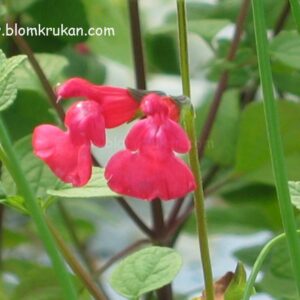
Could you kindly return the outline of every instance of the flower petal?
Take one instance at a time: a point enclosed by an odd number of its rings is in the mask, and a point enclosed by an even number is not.
[[[103,97],[101,104],[102,106],[103,114],[105,121],[106,128],[113,128],[130,121],[133,119],[139,107],[139,103],[131,97],[126,88],[118,93],[111,94],[108,96]]]
[[[164,200],[169,200],[183,196],[195,189],[195,183],[193,175],[187,166],[178,158],[172,154],[163,158],[165,159],[156,159],[155,157],[136,152],[134,153],[127,150],[119,152],[112,157],[108,163],[105,172],[105,176],[111,189],[118,193],[146,200],[152,200],[158,197]]]
[[[91,141],[95,145],[99,147],[103,147],[106,141],[105,134],[105,122],[102,114],[101,107],[96,101],[83,101],[74,103],[67,111],[65,121],[65,125],[68,127],[73,140],[77,141],[79,143],[86,140]]]
[[[106,128],[113,128],[131,120],[134,116],[139,108],[139,104],[130,94],[127,89],[117,87],[100,85],[96,85],[89,82],[81,78],[72,78],[57,88],[57,94],[60,99],[61,98],[84,97],[86,99],[95,101],[101,105],[102,111],[105,121]]]
[[[87,183],[91,175],[92,164],[90,150],[90,143],[76,144],[72,141],[68,132],[64,132],[60,129],[52,125],[42,125],[35,128],[32,141],[35,155],[47,163],[50,168],[59,178],[65,182],[71,183],[75,186],[81,186]]]

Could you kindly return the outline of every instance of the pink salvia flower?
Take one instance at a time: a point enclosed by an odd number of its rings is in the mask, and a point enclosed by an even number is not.
[[[81,78],[72,78],[58,88],[57,93],[59,99],[64,98],[81,97],[86,99],[75,103],[68,109],[65,119],[66,133],[53,125],[41,125],[36,128],[33,135],[33,143],[34,153],[48,164],[51,169],[59,178],[65,182],[71,183],[75,186],[81,186],[87,183],[91,175],[92,162],[90,150],[92,144],[99,147],[103,147],[106,141],[105,134],[105,128],[112,128],[129,121],[134,117],[139,106],[139,104],[132,98],[127,89],[107,86],[101,86],[95,85]]]
[[[156,198],[160,198],[164,200],[168,200],[183,196],[195,189],[196,184],[192,173],[185,163],[179,158],[175,156],[174,152],[185,153],[189,151],[190,147],[190,142],[185,132],[176,122],[171,119],[170,108],[170,103],[166,102],[167,98],[154,94],[149,94],[142,101],[141,108],[147,118],[136,123],[129,133],[125,141],[126,149],[115,154],[108,163],[105,172],[105,176],[111,189],[118,193],[147,200],[152,200]]]
[[[132,97],[127,89],[109,86],[96,85],[89,82],[81,78],[72,78],[57,88],[57,94],[59,98],[69,98],[80,97],[97,102],[101,106],[102,114],[104,118],[106,128],[112,128],[116,127],[133,119],[139,107],[139,103]]]
[[[77,141],[72,139],[69,132],[65,132],[58,128],[52,125],[41,125],[35,128],[32,141],[35,155],[36,155],[45,162],[56,175],[58,177],[65,182],[71,183],[75,186],[82,186],[87,183],[91,175],[92,161],[90,151],[90,142],[86,140]]]
[[[103,117],[102,112],[101,106],[94,101],[87,100],[74,103],[68,110],[66,114],[65,120],[65,124],[68,128],[71,136],[74,141],[77,140],[77,144],[83,141],[88,140],[96,146],[101,147],[105,145],[106,138],[105,137],[105,122]]]

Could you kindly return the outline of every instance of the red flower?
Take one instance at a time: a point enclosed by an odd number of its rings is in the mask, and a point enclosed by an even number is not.
[[[148,200],[152,200],[158,197],[164,200],[168,200],[183,196],[194,190],[196,185],[192,172],[182,160],[175,156],[174,152],[184,153],[189,151],[190,147],[190,143],[186,134],[182,128],[174,121],[170,117],[170,103],[165,103],[165,98],[156,94],[149,94],[143,99],[141,107],[142,111],[147,115],[147,118],[136,123],[128,134],[125,143],[127,150],[121,151],[114,155],[108,163],[105,172],[105,176],[111,189],[121,194]]]
[[[71,183],[75,186],[81,186],[87,183],[91,175],[92,164],[90,150],[90,142],[86,140],[82,140],[79,142],[71,138],[70,132],[65,132],[55,126],[49,125],[42,125],[35,128],[32,141],[35,154],[46,163],[57,176],[65,182]]]
[[[105,122],[102,113],[101,106],[94,101],[87,100],[74,103],[68,110],[66,114],[65,120],[65,124],[69,129],[72,139],[78,143],[82,141],[84,142],[87,140],[99,147],[103,147],[105,144]]]
[[[91,158],[90,147],[91,143],[99,147],[103,147],[106,141],[105,136],[105,128],[112,128],[130,120],[134,117],[139,105],[130,95],[127,89],[118,88],[106,86],[98,86],[80,78],[73,78],[58,88],[58,98],[83,97],[87,100],[74,103],[66,113],[65,124],[69,131],[65,132],[51,125],[42,125],[37,127],[34,132],[33,139],[33,145],[35,154],[47,163],[51,169],[61,180],[71,183],[76,186],[80,186],[86,184],[91,175]]]
[[[105,121],[105,128],[111,128],[116,127],[120,125],[133,119],[139,107],[139,103],[132,97],[127,89],[109,86],[95,85],[83,79],[79,78],[72,78],[60,86],[57,91],[58,98],[65,98],[82,97],[88,100],[92,100],[97,102],[101,107],[103,116]]]

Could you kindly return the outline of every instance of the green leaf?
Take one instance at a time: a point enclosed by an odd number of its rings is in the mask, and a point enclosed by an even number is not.
[[[233,277],[230,283],[225,292],[224,296],[224,300],[239,300],[242,298],[243,294],[246,284],[246,272],[243,265],[239,262],[237,266]]]
[[[14,196],[8,196],[4,199],[2,199],[1,198],[0,203],[8,206],[17,210],[21,213],[25,214],[29,214],[29,212],[26,207],[25,202],[23,197],[16,195]]]
[[[103,84],[105,79],[106,73],[105,65],[101,61],[99,57],[92,54],[84,54],[84,55],[76,53],[77,52],[70,48],[64,51],[64,55],[65,54],[69,61],[69,65],[65,68],[64,73],[67,77],[81,77],[92,82],[96,84]]]
[[[13,103],[16,97],[17,93],[17,88],[15,83],[15,79],[13,75],[13,71],[24,61],[25,57],[25,56],[22,55],[13,57],[7,60],[4,54],[0,49],[0,74],[1,72],[0,79],[0,111],[3,111]]]
[[[290,262],[290,258],[289,253],[287,248],[286,239],[278,245],[274,247],[269,257],[267,264],[265,264],[263,269],[264,273],[262,281],[258,285],[258,289],[262,289],[263,291],[268,293],[276,299],[292,299],[294,300],[299,299],[294,278],[292,266]]]
[[[89,27],[87,16],[83,4],[81,0],[50,0],[52,1],[44,0],[40,0],[33,4],[30,8],[28,12],[37,23],[44,27],[49,28],[61,28],[62,24],[66,28],[82,28],[85,34]],[[54,36],[58,39],[69,42],[79,42],[84,41],[89,37],[84,34],[82,35],[69,35],[61,34],[58,36]]]
[[[111,284],[114,289],[122,295],[130,299],[136,299],[146,293],[160,288],[170,283],[175,277],[181,268],[182,260],[179,254],[171,248],[159,247],[153,246],[155,247],[149,247],[132,254],[122,261],[114,271],[111,278]]]
[[[104,177],[104,169],[95,167],[93,169],[92,176],[89,182],[85,186],[81,187],[74,187],[70,184],[65,184],[56,190],[50,189],[47,192],[48,194],[53,196],[65,198],[91,198],[110,197],[117,196],[117,194],[110,190],[110,189],[107,185],[106,180]]]
[[[105,0],[83,0],[88,16],[88,20],[91,27],[113,28],[116,33],[112,36],[90,36],[88,42],[94,52],[102,56],[107,57],[125,65],[132,65],[130,37],[130,29],[128,17],[128,11],[127,2],[122,0],[109,1]]]
[[[10,9],[11,9],[16,13],[20,13],[24,11],[29,8],[32,4],[40,0],[11,0],[10,3]]]
[[[175,28],[167,26],[169,27],[159,29],[146,35],[145,41],[146,43],[146,52],[150,66],[155,70],[171,74],[179,74],[178,54],[177,39],[177,33]],[[160,49],[160,55],[157,55],[157,49]]]
[[[294,206],[298,209],[300,209],[300,181],[289,181],[289,191],[290,189],[291,200]]]
[[[221,198],[218,203],[220,205],[209,207],[207,210],[207,216],[210,234],[250,234],[259,231],[276,231],[281,230],[282,226],[280,214],[277,201],[276,192],[274,188],[270,186],[260,185],[248,185],[248,186],[227,192],[221,194]],[[195,217],[192,215],[185,226],[186,231],[191,234],[196,234],[196,230]]]
[[[25,61],[26,57],[25,55],[17,55],[5,60],[4,63],[4,67],[1,68],[1,72],[0,81],[1,82],[9,76],[10,76],[13,71],[22,63]]]
[[[198,34],[205,39],[209,41],[220,31],[231,23],[229,20],[219,19],[206,19],[204,20],[193,20],[189,22],[188,26],[188,30],[197,34]]]
[[[274,184],[271,164],[264,116],[263,103],[259,102],[248,105],[242,114],[239,133],[235,170],[236,172],[245,176],[251,181],[269,184]],[[300,127],[300,104],[289,101],[277,101],[280,123],[280,131],[283,143],[289,180],[300,180],[300,173],[298,167],[300,163],[300,141],[299,137]]]
[[[50,83],[54,86],[61,81],[65,79],[63,72],[64,68],[69,64],[66,58],[62,56],[54,54],[36,54],[35,56]],[[43,95],[45,94],[44,89],[42,86],[40,81],[32,67],[28,61],[27,61],[16,69],[15,72],[16,80],[18,89],[31,90],[39,91]]]
[[[15,81],[15,79],[12,75],[3,79],[0,83],[0,111],[2,111],[6,109],[11,105],[12,105],[17,95],[17,89]]]
[[[277,70],[273,71],[273,76],[275,85],[279,88],[280,91],[282,91],[294,94],[300,96],[300,84],[299,86],[300,78],[300,72],[294,71],[288,70],[290,71],[275,71]]]
[[[273,58],[288,66],[293,68],[300,69],[300,59],[299,55],[300,51],[300,38],[299,34],[295,31],[285,31],[280,33],[277,37],[274,38],[270,45],[270,52]]]
[[[34,128],[39,125],[44,123],[49,124],[56,123],[55,115],[51,111],[50,106],[45,96],[41,94],[37,91],[31,90],[18,90],[17,96],[13,104],[7,109],[3,113],[3,117],[8,128],[8,131],[12,140],[16,141],[32,133]]]
[[[205,155],[216,163],[225,166],[229,166],[234,162],[238,133],[239,117],[240,113],[238,91],[236,90],[228,90],[225,94],[221,103],[216,120],[213,127],[206,150]],[[205,122],[211,105],[212,98],[203,105],[198,108],[196,112],[197,122],[197,132],[200,133]]]

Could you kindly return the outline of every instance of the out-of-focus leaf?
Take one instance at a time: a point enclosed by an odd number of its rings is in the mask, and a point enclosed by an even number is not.
[[[82,28],[83,32],[83,35],[78,35],[74,33],[66,35],[63,32],[59,35],[55,35],[56,38],[61,40],[75,43],[76,42],[85,41],[88,37],[86,34],[89,27],[86,13],[83,4],[81,0],[74,0],[70,1],[66,0],[40,0],[33,4],[30,8],[28,12],[30,14],[37,24],[47,28],[61,28],[62,25],[69,30],[78,28]]]
[[[63,69],[69,64],[66,58],[62,56],[53,54],[37,54],[36,58],[44,72],[47,78],[54,87],[58,83],[66,77],[63,74]],[[19,67],[15,71],[16,80],[18,89],[31,90],[35,90],[39,92],[44,95],[45,93],[40,81],[35,72],[29,63],[30,62],[26,62]]]
[[[245,234],[254,233],[258,231],[268,230],[269,231],[277,231],[282,229],[280,214],[277,201],[275,189],[269,186],[259,185],[249,185],[234,191],[228,191],[222,194],[223,201],[220,201],[217,205],[207,208],[208,228],[211,233]],[[196,234],[196,229],[195,218],[192,216],[185,226],[185,230],[189,233]]]
[[[69,61],[69,65],[65,68],[64,73],[67,77],[82,77],[96,84],[103,84],[105,79],[106,72],[105,65],[100,61],[99,57],[92,54],[81,54],[77,53],[72,49],[67,49],[64,53]]]
[[[226,166],[231,165],[234,161],[236,149],[236,144],[238,132],[239,117],[240,113],[239,106],[238,90],[228,90],[225,94],[221,103],[216,120],[213,127],[205,154],[209,158],[218,164]],[[198,108],[196,113],[197,119],[196,123],[197,125],[197,131],[199,135],[206,120],[206,118],[211,105],[211,100]]]
[[[83,0],[88,16],[88,20],[91,27],[101,27],[104,31],[106,27],[108,32],[106,36],[91,36],[88,41],[89,44],[95,53],[114,60],[125,65],[131,65],[132,61],[131,56],[130,31],[127,2],[122,0],[109,1],[103,0]]]
[[[177,45],[177,34],[175,29],[171,26],[166,28],[160,29],[157,32],[153,32],[146,35],[146,51],[150,65],[154,70],[156,70],[171,74],[179,74],[178,54]],[[157,49],[159,49],[159,55],[157,55]]]
[[[235,169],[237,173],[245,175],[250,180],[263,183],[270,184],[274,183],[271,166],[267,135],[266,131],[263,107],[263,102],[258,102],[250,105],[243,111],[241,119],[237,151],[236,164]],[[296,180],[300,180],[300,174],[298,166],[300,163],[300,141],[299,137],[300,127],[300,104],[288,101],[277,101],[280,120],[280,131],[284,147],[289,179]]]
[[[21,282],[17,287],[11,300],[21,300],[19,299],[28,300],[33,300],[31,299],[40,300],[56,300],[62,298],[63,292],[58,282],[57,276],[52,269],[48,268],[41,268],[37,269],[34,269],[28,272]]]
[[[56,190],[50,189],[46,192],[50,195],[63,198],[95,198],[108,197],[117,196],[117,194],[110,190],[110,189],[107,185],[106,180],[104,177],[104,171],[102,168],[94,167],[92,177],[86,185],[82,187],[74,187],[70,184],[63,184],[60,188]]]
[[[289,181],[289,188],[290,192],[291,200],[294,206],[298,209],[300,209],[300,182],[298,181]]]
[[[16,13],[21,13],[23,12],[36,2],[40,0],[10,0],[10,9],[11,9]]]
[[[189,22],[188,26],[188,30],[191,32],[197,33],[198,34],[205,39],[209,41],[220,31],[228,25],[231,24],[229,20],[223,19],[205,19],[203,20],[193,20]]]
[[[114,289],[122,295],[130,299],[135,299],[148,292],[158,289],[172,281],[180,270],[182,262],[181,256],[174,250],[170,248],[160,247],[148,247],[129,256],[120,263],[113,273],[111,279],[111,284]]]
[[[288,70],[290,71],[280,71],[282,72],[277,71],[273,71],[273,76],[275,85],[282,91],[285,92],[291,93],[299,96],[300,94],[300,84],[299,86],[300,78],[300,72],[293,70],[294,71]]]
[[[275,59],[288,66],[293,68],[300,69],[300,60],[299,56],[300,48],[300,37],[296,31],[286,31],[279,34],[278,36],[274,38],[270,45],[270,52],[274,59]]]
[[[51,113],[50,107],[47,101],[46,96],[42,95],[38,92],[33,90],[19,90],[16,99],[13,104],[7,109],[3,113],[3,117],[7,125],[9,133],[12,139],[16,141],[32,133],[34,128],[38,125],[44,123],[50,124],[56,121],[53,113]]]
[[[3,238],[3,244],[4,244],[6,249],[12,249],[18,246],[27,242],[28,242],[28,239],[21,233],[15,230],[7,229],[7,227],[4,231]]]
[[[254,264],[260,252],[264,246],[265,245],[260,245],[258,246],[254,246],[240,249],[234,252],[234,256],[245,264],[252,267]],[[267,263],[268,259],[268,257],[266,260]],[[263,271],[262,269],[261,271]]]
[[[243,294],[246,284],[246,272],[244,266],[240,263],[238,263],[233,277],[230,283],[225,292],[224,296],[224,300],[239,300],[242,298]]]
[[[16,195],[14,196],[8,196],[5,198],[0,200],[0,203],[8,206],[15,209],[24,214],[29,214],[29,213],[25,205],[25,201],[23,197]]]
[[[263,291],[268,293],[272,295],[275,299],[291,299],[295,300],[298,299],[297,295],[297,291],[295,281],[293,274],[293,270],[290,262],[290,258],[285,240],[280,243],[280,244],[275,246],[269,256],[268,263],[264,265],[264,275],[262,281],[258,285],[258,289],[263,289]]]
[[[14,101],[17,95],[17,89],[14,76],[12,75],[11,75],[0,82],[0,111],[2,111],[6,109],[13,104]]]

